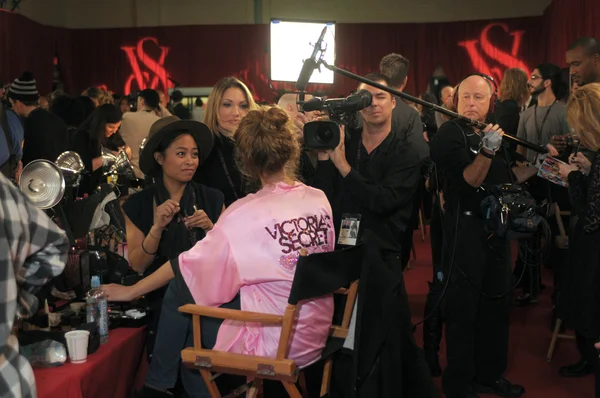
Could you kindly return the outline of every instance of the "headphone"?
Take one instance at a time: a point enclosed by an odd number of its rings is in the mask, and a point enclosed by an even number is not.
[[[454,107],[458,112],[458,104],[459,96],[458,96],[460,85],[465,80],[469,77],[474,76],[479,76],[486,80],[490,86],[492,90],[492,94],[490,99],[488,113],[489,114],[494,112],[495,104],[497,97],[498,87],[496,82],[491,76],[479,73],[472,73],[463,78],[457,86],[453,96],[453,103]]]

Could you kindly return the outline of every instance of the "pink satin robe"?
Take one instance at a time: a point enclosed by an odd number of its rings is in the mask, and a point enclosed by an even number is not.
[[[333,251],[335,238],[330,204],[322,191],[297,183],[292,186],[282,183],[265,188],[234,203],[223,213],[213,229],[191,249],[179,255],[179,268],[196,304],[208,306],[218,306],[232,300],[239,290],[242,310],[282,315],[285,310],[292,283],[299,250],[304,247],[311,253]],[[300,304],[299,317],[292,335],[288,358],[295,359],[299,367],[303,367],[319,359],[326,342],[333,315],[333,298],[329,296]],[[281,326],[225,321],[219,329],[215,350],[271,357],[275,358],[281,331]]]

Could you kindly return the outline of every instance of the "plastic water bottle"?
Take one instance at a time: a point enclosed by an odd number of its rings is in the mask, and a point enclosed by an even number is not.
[[[106,295],[100,288],[100,281],[99,276],[93,276],[91,280],[91,289],[86,296],[86,314],[88,323],[95,322],[100,336],[101,345],[107,342],[109,337],[109,328],[108,305]]]

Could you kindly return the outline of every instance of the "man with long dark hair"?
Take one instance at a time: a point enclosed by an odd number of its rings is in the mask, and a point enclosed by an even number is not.
[[[550,144],[552,136],[563,135],[570,133],[566,121],[566,104],[560,101],[563,95],[563,88],[561,70],[558,66],[548,63],[544,63],[537,66],[533,71],[527,84],[533,97],[537,97],[537,104],[524,111],[521,116],[517,133],[517,137],[542,146],[548,146],[551,155],[558,155],[558,149]],[[536,153],[519,145],[517,152],[531,161],[535,160]]]

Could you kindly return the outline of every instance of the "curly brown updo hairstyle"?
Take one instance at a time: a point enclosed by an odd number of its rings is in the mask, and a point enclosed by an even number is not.
[[[236,158],[240,171],[251,180],[260,182],[260,178],[275,174],[283,170],[289,178],[295,179],[300,156],[300,147],[294,135],[292,122],[285,111],[277,106],[264,106],[256,110],[251,110],[241,121],[234,135],[236,143]]]

